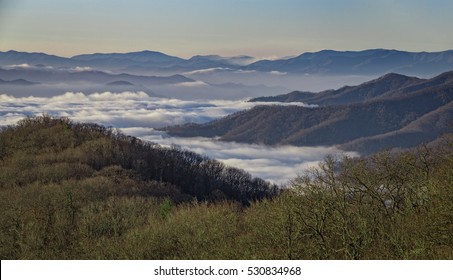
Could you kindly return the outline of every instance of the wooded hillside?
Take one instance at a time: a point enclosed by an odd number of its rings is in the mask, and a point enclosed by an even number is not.
[[[288,189],[278,192],[267,183],[244,172],[183,150],[163,148],[94,124],[78,124],[65,119],[55,119],[45,116],[23,120],[17,126],[5,128],[0,132],[0,259],[453,259],[453,141],[451,136],[446,136],[429,146],[424,146],[399,154],[382,153],[366,158],[328,158],[317,168],[294,179]]]

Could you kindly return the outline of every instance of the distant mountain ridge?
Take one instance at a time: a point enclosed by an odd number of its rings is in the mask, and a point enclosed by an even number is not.
[[[26,86],[40,84],[36,82],[34,82],[29,81],[22,79],[17,79],[9,81],[6,81],[2,79],[0,79],[0,85],[15,85]]]
[[[325,74],[351,74],[355,75],[380,74],[391,72],[395,72],[412,75],[432,75],[451,70],[453,70],[453,50],[449,50],[440,52],[409,52],[396,50],[380,49],[373,49],[361,51],[343,51],[325,50],[313,53],[304,53],[294,58],[277,60],[262,60],[251,64],[246,67],[247,70],[267,71],[276,71],[292,73]]]
[[[318,94],[301,92],[302,100],[317,100],[324,101],[320,107],[308,108],[297,106],[267,106],[261,105],[206,124],[189,124],[182,126],[168,127],[164,129],[171,135],[185,137],[217,137],[221,140],[272,145],[283,145],[287,144],[301,146],[338,145],[343,148],[367,154],[389,148],[406,148],[434,140],[442,133],[452,129],[453,123],[453,71],[425,80],[394,74],[390,74],[355,87],[347,87],[334,91],[322,92]],[[368,96],[364,89],[368,89]]]
[[[316,104],[322,106],[349,104],[390,98],[404,96],[408,93],[426,88],[450,83],[453,79],[453,71],[449,71],[441,74],[431,79],[422,79],[415,77],[410,77],[394,73],[390,73],[373,80],[361,84],[356,86],[345,86],[336,90],[328,90],[317,93],[296,91],[282,95],[253,98],[248,102],[281,102],[285,103],[298,102],[302,102],[310,104]]]
[[[91,67],[101,68],[117,68],[139,66],[148,66],[157,65],[161,67],[168,67],[182,62],[185,60],[178,57],[170,56],[160,52],[150,51],[140,51],[142,52],[120,53],[105,53],[87,54],[79,55],[71,57],[71,58],[75,63],[82,62]]]
[[[126,91],[143,91],[153,96],[186,99],[242,99],[246,97],[258,96],[264,94],[284,93],[289,91],[286,87],[268,86],[259,84],[235,83],[223,82],[221,78],[219,82],[206,82],[201,79],[186,77],[183,71],[146,72],[136,71],[111,71],[109,67],[92,67],[80,62],[73,66],[51,66],[43,64],[23,63],[28,61],[19,60],[16,64],[0,65],[0,79],[5,81],[0,83],[0,91],[16,96],[53,96],[68,91],[79,92]],[[201,58],[199,63],[218,63],[213,60],[236,59],[252,59],[249,57],[234,57],[230,58],[218,57]],[[24,83],[19,83],[5,82],[19,79],[40,83],[35,87],[29,87]],[[137,59],[143,59],[137,54],[132,55]],[[146,53],[153,55],[155,53],[148,52]],[[99,68],[107,68],[100,71]],[[122,63],[118,62],[122,67]]]
[[[422,83],[426,80],[394,73],[390,73],[371,81],[355,86],[345,86],[336,90],[327,90],[319,93],[295,91],[283,95],[255,98],[250,100],[250,102],[303,102],[311,104],[324,105],[335,105],[348,104],[367,101],[392,96],[396,96],[402,94],[400,90],[409,86],[414,86]]]
[[[281,73],[335,75],[339,74],[358,75],[380,75],[390,72],[396,72],[411,75],[426,76],[439,74],[453,69],[453,49],[439,52],[412,52],[382,49],[372,49],[360,51],[344,51],[324,50],[312,53],[308,52],[292,58],[273,60],[258,60],[249,56],[223,57],[216,55],[196,55],[189,59],[185,59],[154,51],[145,51],[125,53],[106,53],[82,54],[67,58],[41,53],[31,53],[12,51],[0,52],[0,65],[10,65],[27,63],[33,65],[39,64],[57,67],[74,67],[79,66],[84,67],[125,69],[132,70],[188,71],[215,68],[230,68],[234,70],[242,70],[266,72],[276,71]]]
[[[66,58],[48,54],[44,53],[35,52],[29,53],[31,52],[20,52],[12,50],[5,52],[0,52],[0,66],[25,64],[29,64],[34,65],[39,64],[51,66],[70,66],[74,63],[70,58]]]
[[[100,60],[107,59],[130,60],[138,62],[169,62],[182,61],[183,59],[174,56],[170,56],[163,53],[153,51],[145,50],[140,52],[118,53],[104,53],[86,54],[78,55],[71,57],[71,59],[81,61],[85,61]]]
[[[114,83],[120,81],[124,83],[143,85],[168,84],[174,84],[186,82],[194,82],[194,80],[181,75],[161,76],[150,76],[126,74],[114,74],[101,71],[93,70],[49,69],[43,68],[19,68],[7,69],[0,68],[0,78],[12,80],[15,79],[22,79],[36,81],[42,83],[46,83],[50,84],[55,83],[68,83],[79,82],[103,84]]]

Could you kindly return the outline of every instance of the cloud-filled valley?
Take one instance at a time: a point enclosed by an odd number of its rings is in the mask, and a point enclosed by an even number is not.
[[[64,94],[51,97],[15,97],[0,93],[0,126],[11,125],[24,117],[46,113],[56,116],[63,116],[68,117],[75,121],[99,123],[103,125],[118,128],[126,134],[135,136],[164,145],[176,144],[182,147],[219,160],[228,165],[245,169],[254,175],[280,183],[286,182],[308,167],[315,165],[328,154],[342,153],[334,147],[301,147],[287,146],[273,147],[235,143],[228,143],[206,138],[184,138],[168,137],[162,132],[154,130],[155,128],[192,122],[199,123],[207,122],[241,110],[248,109],[258,104],[243,101],[219,100],[195,100],[191,101],[151,97],[144,92],[123,92],[119,93],[107,92],[87,94],[79,92],[68,92]],[[298,106],[308,106],[300,102]]]
[[[302,174],[304,170],[317,166],[320,160],[329,154],[340,155],[348,155],[355,156],[357,153],[350,152],[346,153],[333,147],[309,147],[281,146],[273,147],[261,145],[218,141],[213,139],[200,137],[192,138],[167,137],[158,131],[148,130],[148,133],[143,133],[140,129],[133,128],[122,130],[129,134],[138,133],[143,134],[142,138],[163,145],[168,146],[174,144],[186,149],[220,160],[227,165],[243,169],[249,172],[253,175],[276,183],[283,184],[287,183],[298,175]]]
[[[4,94],[0,94],[0,113],[2,117],[0,125],[11,124],[26,116],[47,113],[58,116],[67,116],[77,121],[96,122],[107,126],[122,127],[150,127],[154,128],[191,122],[202,123],[221,117],[234,112],[252,107],[254,103],[248,103],[244,101],[188,101],[173,99],[151,97],[144,92],[125,92],[117,93],[107,92],[87,94],[79,92],[67,92],[67,93],[51,97],[26,97],[18,98]]]

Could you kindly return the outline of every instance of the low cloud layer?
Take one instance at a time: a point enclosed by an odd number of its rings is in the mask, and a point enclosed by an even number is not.
[[[214,68],[209,68],[197,70],[187,72],[183,73],[183,75],[188,76],[200,74],[208,74],[221,71],[226,71],[231,70],[230,68],[216,67]]]
[[[126,92],[118,93],[106,92],[89,94],[68,92],[62,95],[50,97],[25,97],[21,98],[0,94],[0,126],[15,124],[19,120],[27,116],[39,115],[45,113],[55,116],[66,116],[76,121],[87,122],[93,122],[121,129],[124,133],[165,145],[175,144],[222,161],[228,165],[245,169],[254,175],[280,183],[284,183],[308,167],[315,165],[328,154],[342,153],[333,147],[301,147],[285,146],[272,148],[265,146],[222,142],[211,139],[201,138],[178,138],[168,137],[161,132],[154,130],[155,128],[192,122],[199,123],[207,122],[241,110],[248,109],[261,103],[249,103],[244,101],[208,100],[189,101],[151,97],[144,92]],[[301,102],[298,106],[307,106]]]
[[[224,100],[200,100],[190,101],[174,99],[151,97],[144,92],[123,92],[119,93],[107,92],[87,94],[79,92],[67,92],[67,93],[51,97],[24,97],[20,98],[0,93],[0,125],[14,124],[18,120],[27,116],[48,113],[55,116],[64,116],[79,121],[100,123],[107,126],[120,127],[142,127],[155,128],[192,122],[197,123],[202,123],[216,119],[238,111],[248,109],[256,105],[270,103],[250,103],[243,100],[238,101]],[[311,107],[302,103],[296,105]]]
[[[249,172],[253,175],[280,184],[285,184],[308,169],[317,166],[328,154],[337,155],[346,155],[355,156],[355,153],[346,153],[333,147],[305,147],[285,146],[271,147],[262,145],[258,145],[218,141],[213,139],[200,137],[192,138],[167,137],[164,133],[150,129],[134,128],[122,130],[128,134],[135,134],[143,139],[164,145],[169,146],[173,144],[219,160],[227,165],[243,169]]]
[[[52,115],[69,117],[77,121],[94,122],[109,126],[120,127],[147,127],[154,128],[191,122],[200,123],[212,120],[240,110],[247,109],[254,105],[243,101],[185,101],[181,100],[151,97],[144,92],[128,92],[116,93],[108,92],[87,94],[70,92],[52,97],[28,97],[18,98],[0,93],[0,125],[14,124],[18,120],[27,116],[48,113]]]
[[[177,86],[188,87],[206,87],[210,86],[206,83],[201,81],[195,81],[193,82],[185,82],[177,84]]]

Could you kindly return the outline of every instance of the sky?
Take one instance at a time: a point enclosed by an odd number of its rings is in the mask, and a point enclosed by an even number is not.
[[[325,49],[346,50],[360,50],[372,48],[384,48],[414,51],[437,51],[453,49],[453,16],[453,1],[449,0],[122,0],[0,0],[0,52],[14,49],[19,51],[44,52],[64,56],[70,56],[81,53],[138,51],[148,49],[186,58],[199,54],[241,55],[246,54],[261,58],[281,57]]]

